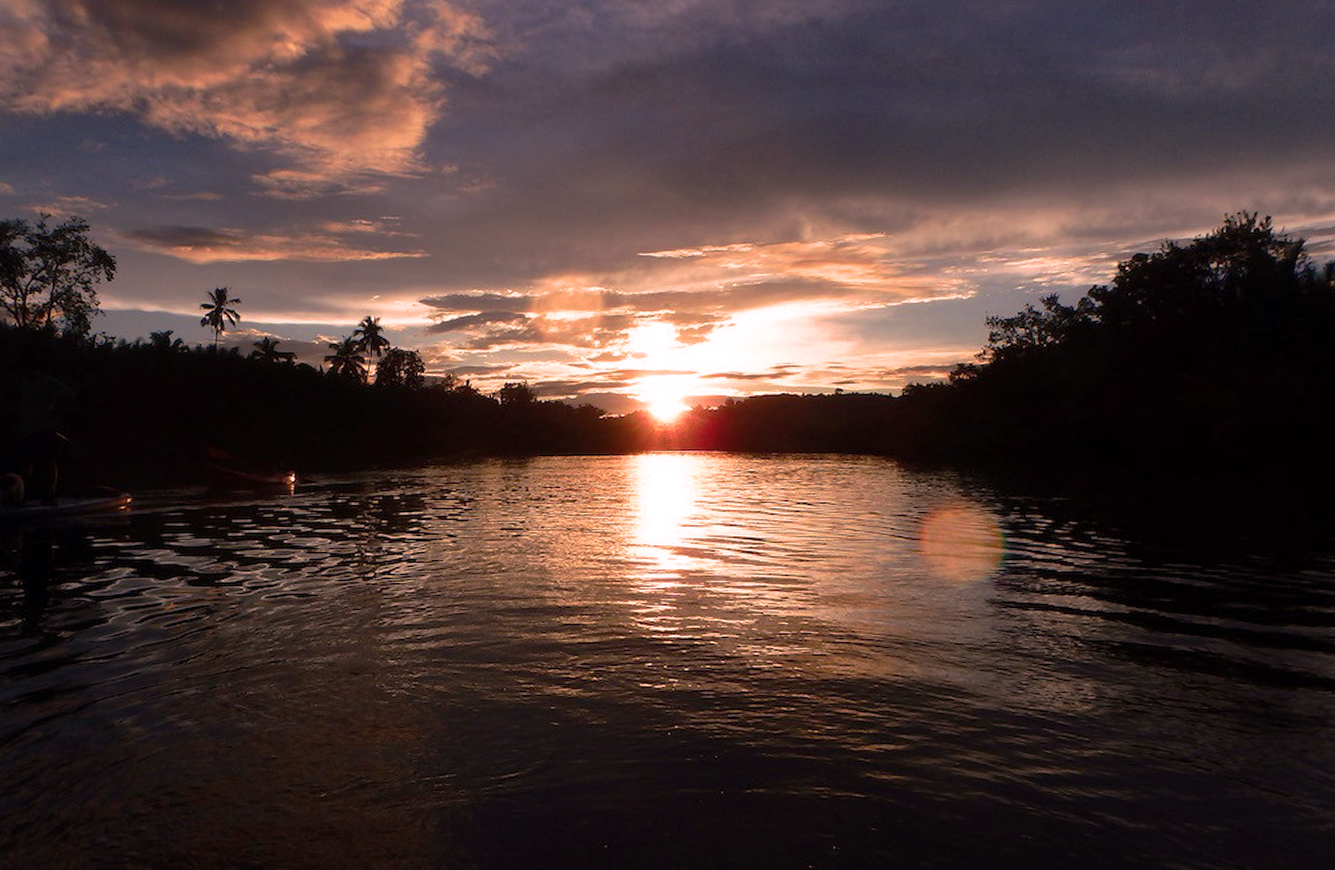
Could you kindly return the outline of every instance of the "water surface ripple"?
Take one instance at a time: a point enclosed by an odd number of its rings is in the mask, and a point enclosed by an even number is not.
[[[951,475],[910,471],[872,458],[654,454],[482,462],[317,480],[288,495],[221,499],[176,492],[141,498],[128,515],[91,523],[0,529],[0,864],[16,867],[1009,866],[1324,867],[1335,831],[1335,563],[1319,552],[1297,563],[1242,556],[1213,560],[1145,548],[1049,499],[1009,497]]]

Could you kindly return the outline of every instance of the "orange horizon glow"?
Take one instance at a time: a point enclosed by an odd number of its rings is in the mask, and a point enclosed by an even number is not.
[[[660,422],[666,424],[674,422],[680,415],[691,409],[685,398],[696,390],[697,384],[694,377],[677,375],[660,375],[640,377],[633,395],[644,405],[644,409]]]

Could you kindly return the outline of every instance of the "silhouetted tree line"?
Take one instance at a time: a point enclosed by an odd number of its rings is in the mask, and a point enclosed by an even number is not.
[[[189,348],[165,331],[135,344],[87,335],[97,280],[111,277],[114,260],[81,236],[87,225],[4,222],[0,302],[13,325],[0,327],[0,373],[42,373],[68,386],[76,397],[63,411],[70,443],[65,466],[93,481],[179,480],[198,470],[209,447],[247,458],[252,466],[304,470],[413,462],[464,454],[608,453],[660,448],[771,452],[851,452],[1065,474],[1104,470],[1149,476],[1204,472],[1216,477],[1283,470],[1316,475],[1330,467],[1327,421],[1335,410],[1335,263],[1318,268],[1303,254],[1304,243],[1275,233],[1270,221],[1244,212],[1207,236],[1128,259],[1112,279],[1069,306],[1052,294],[1014,315],[988,318],[989,339],[977,362],[959,366],[946,383],[908,386],[899,398],[875,394],[755,396],[685,413],[674,426],[660,426],[645,412],[612,418],[594,406],[542,401],[528,384],[511,382],[489,397],[451,378],[429,385],[418,353],[388,346],[376,319],[368,316],[349,337],[330,345],[326,372],[298,365],[268,337],[247,357],[215,347]],[[202,307],[217,339],[234,320],[236,300],[219,287]],[[379,360],[371,380],[366,356]]]
[[[674,426],[658,433],[654,446],[682,449],[699,449],[750,452],[815,452],[884,453],[894,422],[898,400],[879,394],[838,393],[807,395],[765,395],[729,400],[714,409],[697,407],[682,415]]]
[[[416,369],[368,383],[324,373],[300,364],[274,364],[262,355],[188,347],[160,332],[149,342],[125,342],[0,325],[0,372],[38,372],[57,379],[74,394],[60,410],[62,432],[69,440],[61,471],[72,483],[179,483],[201,476],[210,448],[246,459],[248,467],[305,471],[405,463],[469,454],[612,452],[647,446],[639,431],[593,407],[538,400],[526,385],[509,385],[493,398],[452,380],[428,386]],[[512,401],[516,390],[527,395],[525,402]]]
[[[1094,287],[1074,305],[1065,305],[1053,294],[1013,316],[988,318],[989,339],[978,363],[961,365],[946,384],[909,387],[898,401],[884,450],[899,457],[997,464],[1062,472],[1097,469],[1152,475],[1181,474],[1241,475],[1287,470],[1321,473],[1330,465],[1328,420],[1335,409],[1335,263],[1318,268],[1303,255],[1304,242],[1276,234],[1269,219],[1245,213],[1227,218],[1219,230],[1186,244],[1166,243],[1154,254],[1138,254],[1120,264],[1111,283]]]

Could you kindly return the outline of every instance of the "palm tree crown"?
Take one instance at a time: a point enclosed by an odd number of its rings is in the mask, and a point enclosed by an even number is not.
[[[351,337],[344,337],[341,341],[328,344],[333,353],[324,357],[324,361],[329,364],[329,375],[346,378],[364,383],[366,379],[366,366],[365,357],[361,355],[357,341]]]
[[[257,349],[251,352],[250,358],[272,363],[293,361],[296,353],[276,350],[280,340],[269,336],[265,336],[252,344]]]
[[[390,341],[383,336],[383,329],[380,325],[379,318],[374,318],[368,315],[358,325],[353,334],[357,341],[357,349],[374,357],[379,357],[384,349],[390,345]]]
[[[228,288],[222,287],[214,290],[207,294],[208,302],[200,304],[200,308],[208,312],[201,319],[201,326],[211,327],[215,332],[214,348],[216,350],[220,336],[229,326],[233,326],[239,321],[239,315],[233,306],[241,304],[241,299],[228,296]]]

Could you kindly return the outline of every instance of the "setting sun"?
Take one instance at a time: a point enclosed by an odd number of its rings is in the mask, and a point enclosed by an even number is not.
[[[696,385],[694,379],[688,376],[670,375],[642,377],[637,385],[635,395],[644,405],[645,409],[660,422],[669,423],[691,408],[685,399]]]
[[[670,398],[651,402],[646,408],[650,414],[660,421],[665,423],[674,421],[681,414],[690,409],[682,400]]]

